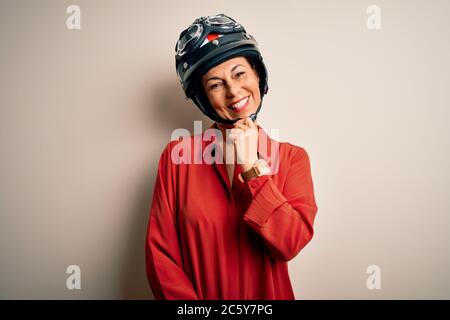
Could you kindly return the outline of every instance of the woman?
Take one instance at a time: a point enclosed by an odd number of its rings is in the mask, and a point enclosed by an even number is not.
[[[146,245],[147,276],[156,299],[295,299],[290,281],[287,262],[295,257],[313,236],[313,225],[317,209],[315,201],[309,158],[304,149],[288,143],[279,143],[271,139],[257,123],[256,118],[261,109],[263,97],[267,92],[267,72],[255,40],[233,19],[223,14],[196,19],[192,25],[181,33],[176,49],[176,67],[178,76],[187,98],[192,99],[202,112],[216,122],[211,127],[216,133],[206,139],[206,131],[200,136],[190,137],[188,143],[195,150],[189,154],[190,163],[173,161],[185,151],[179,152],[180,141],[170,141],[161,155],[150,212]],[[217,161],[196,161],[209,149]],[[264,147],[268,144],[272,146],[270,152]]]

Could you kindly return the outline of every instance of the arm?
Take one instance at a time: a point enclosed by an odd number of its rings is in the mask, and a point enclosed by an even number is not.
[[[172,173],[171,158],[169,144],[162,154],[159,163],[157,175],[150,212],[145,248],[146,258],[146,268],[148,280],[156,299],[165,299],[188,300],[199,299],[189,279],[182,269],[182,260],[176,225],[176,217],[174,208],[176,207],[175,196],[176,192],[174,180],[174,174]]]
[[[290,165],[283,193],[280,192],[270,176],[261,176],[245,183],[253,198],[244,217],[244,221],[263,238],[274,258],[283,261],[288,261],[294,258],[309,242],[313,236],[313,223],[318,209],[315,202],[314,192],[308,153],[301,147],[294,155],[289,164],[280,163],[280,165]]]

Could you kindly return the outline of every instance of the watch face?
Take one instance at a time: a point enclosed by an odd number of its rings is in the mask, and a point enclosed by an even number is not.
[[[262,175],[267,175],[271,173],[271,170],[266,161],[262,159],[258,159],[255,164]]]

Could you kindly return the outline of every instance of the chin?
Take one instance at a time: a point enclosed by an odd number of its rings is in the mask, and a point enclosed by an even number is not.
[[[249,110],[245,112],[241,115],[240,116],[240,117],[245,118],[246,118],[255,113],[257,111],[255,110]]]
[[[251,109],[253,110],[249,110],[242,112],[244,113],[237,114],[226,113],[228,114],[221,113],[218,113],[221,118],[229,120],[234,120],[246,118],[256,112],[256,109]]]

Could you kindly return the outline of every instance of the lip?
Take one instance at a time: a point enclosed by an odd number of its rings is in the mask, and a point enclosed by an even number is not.
[[[249,105],[250,100],[250,96],[246,96],[248,97],[243,97],[243,98],[235,102],[234,102],[228,106],[229,109],[236,113],[240,113],[244,111]],[[245,99],[247,98],[248,98],[248,99],[245,105],[238,111],[237,111],[230,106],[236,103]]]

